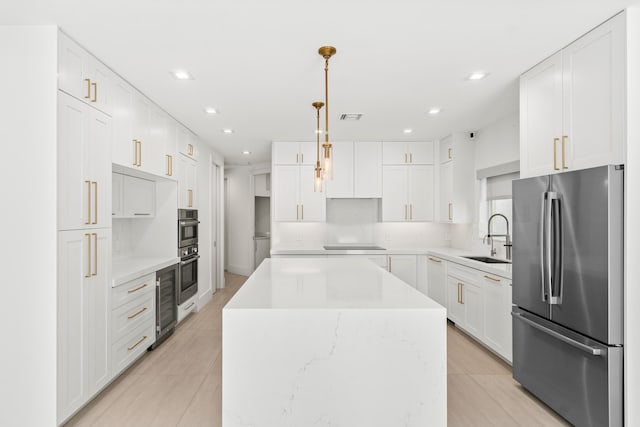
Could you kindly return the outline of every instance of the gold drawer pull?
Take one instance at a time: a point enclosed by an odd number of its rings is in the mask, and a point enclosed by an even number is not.
[[[91,85],[94,89],[94,95],[92,99],[91,98],[91,102],[97,102],[97,83],[93,82],[95,83],[91,83]]]
[[[83,80],[86,82],[87,82],[87,95],[83,98],[87,99],[90,99],[91,97],[91,83],[90,79],[87,78]]]
[[[147,310],[147,307],[145,307],[143,308],[137,312],[128,316],[128,319],[132,319],[136,317]]]
[[[561,160],[562,169],[568,169],[568,168],[565,163],[565,147],[566,139],[569,137],[563,134],[561,142],[562,154],[562,162]]]
[[[148,286],[147,285],[146,283],[134,289],[128,290],[127,293],[130,294],[142,289]]]
[[[91,224],[91,181],[85,180],[87,181],[83,181],[87,184],[87,219],[84,224],[87,225]]]
[[[435,262],[440,263],[443,261],[441,260],[430,257],[428,257],[429,260]]]
[[[502,280],[494,278],[487,275],[484,275],[484,278],[491,280],[495,282],[499,282]]]
[[[134,349],[141,343],[148,338],[146,337],[148,336],[144,336],[137,342],[132,347],[128,347],[128,351],[130,351]]]
[[[559,138],[554,138],[553,141],[553,158],[554,170],[559,170],[559,168],[557,166],[557,152],[556,154],[557,148],[557,144],[559,140]]]
[[[448,148],[448,159],[452,159],[452,148]]]

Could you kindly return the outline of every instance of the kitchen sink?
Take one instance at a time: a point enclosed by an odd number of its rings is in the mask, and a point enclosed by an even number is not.
[[[502,260],[484,256],[463,256],[463,258],[465,258],[481,262],[492,264],[511,264],[511,261]]]

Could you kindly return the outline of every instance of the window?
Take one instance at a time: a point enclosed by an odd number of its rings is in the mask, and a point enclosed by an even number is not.
[[[504,166],[485,169],[477,172],[480,185],[478,225],[479,236],[484,237],[487,233],[488,221],[491,216],[495,214],[500,214],[505,216],[509,223],[509,233],[512,233],[512,205],[511,184],[513,180],[519,178],[519,173],[516,168],[519,165],[509,165],[509,168]],[[507,225],[504,218],[497,217],[492,220],[490,234],[507,234]],[[496,239],[504,241],[504,237]]]
[[[494,214],[501,214],[505,216],[511,226],[512,222],[512,198],[502,199],[489,200],[487,204],[488,211],[487,212],[487,220]],[[506,234],[507,230],[506,227],[506,223],[503,218],[497,217],[493,219],[490,230],[491,234]],[[512,233],[511,227],[508,231]]]

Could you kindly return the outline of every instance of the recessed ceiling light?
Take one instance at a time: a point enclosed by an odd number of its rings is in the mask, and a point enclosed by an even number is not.
[[[432,107],[428,112],[428,114],[432,115],[436,115],[440,113],[441,112],[441,108],[437,107]]]
[[[247,150],[243,150],[242,153],[244,155],[250,155],[251,153],[251,152]]]
[[[406,134],[409,134],[413,132],[413,130],[411,129],[405,129],[402,131]]]
[[[468,80],[479,80],[483,79],[488,76],[489,73],[480,71],[476,71],[478,72],[474,72],[468,76]]]
[[[222,132],[226,134],[231,134],[235,132],[231,129],[223,129]]]
[[[218,114],[218,111],[214,108],[208,107],[204,109],[204,111],[205,113],[213,115]]]
[[[175,78],[179,80],[192,80],[195,78],[188,71],[184,70],[175,70],[171,71],[171,73],[174,77]]]

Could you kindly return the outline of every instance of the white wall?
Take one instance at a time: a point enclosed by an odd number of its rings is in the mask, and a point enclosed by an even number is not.
[[[55,27],[30,26],[26,27],[0,26],[0,56],[4,65],[0,68],[0,139],[2,143],[4,161],[0,171],[0,184],[2,197],[1,222],[4,226],[2,234],[2,308],[0,312],[0,321],[3,326],[3,343],[0,355],[0,426],[51,426],[56,424],[56,384],[57,216],[57,124],[57,35]]]
[[[479,130],[475,142],[476,146],[475,153],[475,169],[479,170],[512,162],[519,161],[519,112],[516,111]],[[489,255],[491,246],[482,244],[482,239],[478,236],[486,234],[486,224],[479,224],[479,215],[480,191],[479,182],[476,181],[474,211],[474,219],[472,224],[455,224],[451,226],[451,246],[471,251],[475,253]],[[495,256],[505,258],[505,248],[497,240],[495,246],[498,251]]]
[[[228,244],[227,252],[228,256],[227,264],[229,272],[237,274],[250,275],[253,270],[254,259],[252,245],[254,223],[253,212],[254,197],[251,185],[251,176],[252,170],[250,166],[228,166],[225,170],[225,176],[227,180],[228,200],[227,222]]]

